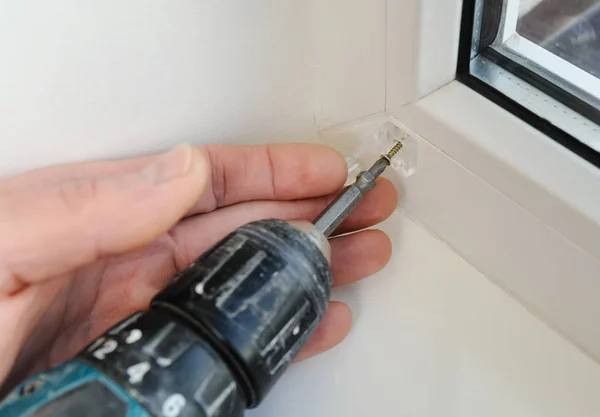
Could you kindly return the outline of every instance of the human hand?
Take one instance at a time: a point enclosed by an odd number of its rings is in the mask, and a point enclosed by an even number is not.
[[[288,144],[251,147],[213,145],[201,147],[180,146],[166,154],[127,160],[74,164],[41,169],[0,181],[0,386],[7,390],[24,378],[67,360],[115,323],[136,311],[146,309],[152,297],[178,273],[211,246],[234,229],[251,221],[268,218],[312,220],[338,192],[346,178],[346,166],[342,157],[331,149],[315,145]],[[391,257],[391,243],[383,231],[369,230],[331,239],[334,282],[337,287],[378,272]],[[392,214],[398,196],[390,181],[380,179],[376,188],[367,195],[359,207],[341,226],[337,233],[348,233],[374,225]],[[320,326],[299,356],[305,358],[333,347],[348,334],[351,324],[351,312],[345,304],[332,301]]]

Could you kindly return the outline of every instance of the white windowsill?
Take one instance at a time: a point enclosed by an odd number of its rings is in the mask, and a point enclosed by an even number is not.
[[[396,110],[392,113],[400,123],[423,139],[419,157],[419,173],[402,186],[408,191],[404,205],[408,212],[449,243],[458,253],[517,298],[556,329],[595,358],[600,358],[600,331],[597,325],[600,308],[596,298],[600,288],[600,171],[514,116],[458,82],[454,81],[415,103]]]
[[[418,173],[407,179],[388,169],[387,175],[400,189],[400,210],[382,228],[392,237],[394,252],[390,266],[375,276],[336,293],[353,308],[355,325],[348,340],[333,351],[293,367],[264,405],[251,415],[266,417],[277,415],[285,408],[287,416],[379,415],[446,416],[502,416],[589,417],[599,415],[600,365],[587,356],[600,358],[600,336],[596,320],[600,313],[596,295],[600,292],[600,197],[594,190],[600,189],[600,171],[502,109],[455,81],[429,96],[395,111],[367,117],[321,132],[322,140],[347,154],[362,141],[372,140],[374,132],[389,119],[414,135],[418,144]]]

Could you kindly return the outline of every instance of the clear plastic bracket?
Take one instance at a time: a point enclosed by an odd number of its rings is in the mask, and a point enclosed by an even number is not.
[[[402,148],[396,156],[391,161],[391,166],[404,177],[407,178],[415,174],[417,167],[417,144],[416,139],[408,134],[391,122],[385,122],[377,131],[373,140],[363,141],[360,146],[356,148],[352,154],[346,157],[346,162],[348,166],[348,177],[347,184],[352,183],[361,172],[369,167],[365,165],[371,160],[369,166],[374,162],[373,158],[377,158],[388,153],[398,142],[402,142]]]

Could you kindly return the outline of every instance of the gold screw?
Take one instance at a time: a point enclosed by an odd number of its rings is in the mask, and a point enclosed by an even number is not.
[[[403,146],[402,142],[398,141],[394,146],[386,155],[382,155],[382,158],[386,159],[388,163],[388,165],[391,165],[391,159],[395,157],[400,151],[403,147]]]
[[[403,147],[403,146],[402,142],[397,142],[395,146],[388,152],[388,156],[391,158],[395,157],[398,153]]]

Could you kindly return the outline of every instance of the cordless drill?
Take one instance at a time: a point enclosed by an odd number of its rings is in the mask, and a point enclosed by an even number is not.
[[[246,409],[256,407],[261,402],[307,341],[324,315],[330,298],[332,279],[327,238],[356,207],[402,146],[400,141],[388,154],[384,155],[368,170],[361,173],[321,214],[313,223],[264,220],[242,226],[211,248],[181,273],[152,300],[148,310],[134,314],[114,326],[80,352],[75,358],[45,373],[34,376],[16,387],[0,404],[0,417],[27,417],[241,417]]]

